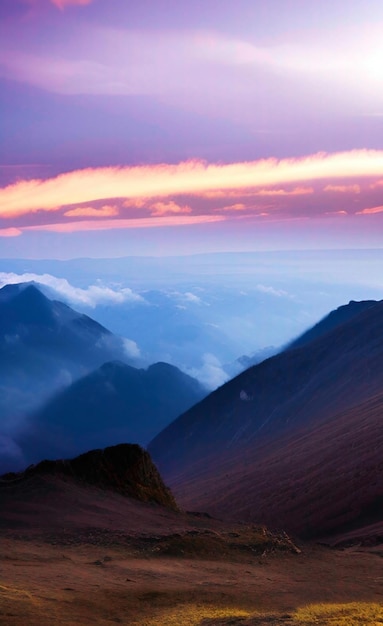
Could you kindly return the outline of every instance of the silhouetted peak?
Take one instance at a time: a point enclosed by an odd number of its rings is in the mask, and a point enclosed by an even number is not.
[[[92,450],[70,460],[45,460],[28,468],[23,473],[3,475],[3,480],[23,480],[35,475],[52,475],[62,477],[67,477],[96,486],[102,489],[115,491],[123,495],[137,499],[144,502],[154,502],[175,510],[177,506],[171,492],[164,484],[161,477],[148,452],[136,444],[121,444],[101,449]]]

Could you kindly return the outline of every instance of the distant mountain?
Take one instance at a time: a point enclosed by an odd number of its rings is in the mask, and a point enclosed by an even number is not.
[[[183,412],[206,396],[206,391],[198,382],[175,367],[165,363],[157,363],[150,366],[147,370],[134,368],[121,362],[107,362],[97,370],[78,380],[70,386],[56,395],[42,408],[29,417],[27,421],[28,425],[21,435],[15,437],[28,462],[35,462],[47,456],[64,457],[79,453],[89,448],[110,445],[126,441],[132,441],[145,445],[157,433]]]
[[[377,444],[381,435],[380,416],[383,412],[381,397],[383,386],[383,302],[367,301],[342,307],[326,318],[301,340],[301,345],[289,349],[249,369],[224,385],[170,425],[151,442],[149,450],[168,483],[174,488],[181,505],[283,527],[306,536],[315,536],[342,531],[362,521],[362,510],[379,512],[383,496],[383,467],[377,457]],[[356,498],[350,510],[351,493]],[[383,523],[383,513],[378,515]]]
[[[263,361],[278,353],[281,349],[274,346],[269,346],[260,349],[256,351],[249,355],[243,355],[235,360],[234,362],[230,363],[224,365],[223,368],[231,378],[235,376],[247,369],[262,362]]]
[[[54,391],[70,384],[73,380],[112,359],[119,359],[129,363],[133,363],[126,350],[123,338],[116,336],[88,316],[78,313],[61,302],[48,299],[33,282],[14,285],[8,285],[0,289],[0,428],[7,421],[10,430],[25,413],[36,407]]]
[[[112,358],[124,357],[128,360],[121,338],[115,336],[108,330],[86,315],[80,314],[61,302],[48,299],[34,284],[7,285],[0,290],[0,372],[7,374],[13,367],[25,370],[30,367],[34,373],[46,373],[52,365],[51,360],[57,363],[56,368],[70,364],[78,371],[82,369],[95,367]]]

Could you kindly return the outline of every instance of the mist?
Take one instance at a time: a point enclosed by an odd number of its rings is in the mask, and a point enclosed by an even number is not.
[[[55,365],[53,352],[40,370],[36,368],[46,347],[35,345],[23,353],[25,373],[3,376],[0,427],[2,465],[8,469],[23,467],[23,454],[17,440],[29,424],[31,413],[43,407],[51,397],[102,364],[101,355],[119,359],[136,367],[146,367],[155,362],[169,363],[198,380],[208,393],[218,387],[247,367],[277,352],[335,308],[352,300],[381,299],[383,288],[380,269],[383,262],[383,250],[335,251],[213,254],[163,258],[135,257],[116,259],[75,259],[70,261],[10,259],[0,261],[0,286],[33,281],[48,298],[64,302],[78,312],[86,314],[113,334],[102,332],[93,347],[101,353],[97,361],[78,367],[71,359],[60,357]],[[6,350],[17,338],[4,331],[2,340]]]

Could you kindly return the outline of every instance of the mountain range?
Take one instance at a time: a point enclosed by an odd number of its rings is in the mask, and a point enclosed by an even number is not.
[[[88,316],[77,312],[62,302],[50,299],[40,291],[38,285],[27,283],[7,286],[0,289],[0,471],[20,469],[28,463],[36,462],[51,455],[62,457],[78,454],[93,447],[103,447],[127,441],[144,444],[173,419],[206,395],[206,390],[194,379],[167,363],[155,363],[146,370],[135,367],[140,361],[131,357],[124,338],[117,336]]]
[[[26,427],[17,439],[27,462],[32,463],[46,457],[65,458],[91,448],[108,446],[123,442],[133,442],[145,445],[160,431],[180,414],[205,397],[206,392],[199,382],[173,366],[165,363],[156,363],[146,369],[138,369],[117,361],[107,363],[56,394],[41,408],[29,416]]]
[[[0,346],[1,398],[0,469],[6,472],[46,458],[68,458],[90,449],[131,442],[147,445],[150,453],[181,506],[189,510],[202,510],[235,522],[244,520],[283,529],[305,538],[320,538],[330,541],[375,541],[383,534],[383,466],[381,461],[383,400],[383,301],[352,301],[338,308],[278,353],[262,360],[206,396],[206,390],[194,379],[168,363],[156,363],[144,370],[128,362],[123,338],[115,336],[97,322],[42,294],[35,284],[9,285],[0,290]],[[9,437],[22,456],[12,465],[2,442]],[[275,349],[263,353],[266,358]],[[73,466],[63,463],[66,471]]]

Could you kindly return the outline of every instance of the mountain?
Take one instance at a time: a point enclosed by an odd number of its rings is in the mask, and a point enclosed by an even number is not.
[[[330,331],[377,304],[376,300],[366,300],[357,302],[352,300],[346,305],[341,306],[331,312],[316,324],[286,346],[290,349],[293,348],[300,347],[321,336]]]
[[[88,316],[78,313],[63,303],[47,298],[32,282],[14,285],[7,285],[0,290],[0,419],[5,419],[11,414],[13,419],[36,406],[54,390],[69,384],[73,380],[111,359],[121,359],[132,364],[124,345],[124,340],[116,336]]]
[[[373,519],[373,512],[379,511],[383,496],[383,467],[377,456],[377,446],[381,436],[380,416],[383,412],[383,302],[350,303],[324,320],[317,328],[312,339],[307,334],[300,346],[292,347],[237,376],[171,424],[150,443],[149,450],[165,478],[175,491],[181,505],[202,507],[211,512],[283,527],[304,536],[316,536],[344,532],[354,525],[364,526],[362,511],[371,512],[365,516]],[[350,500],[353,496],[355,500],[350,509]],[[377,516],[383,523],[383,514]]]
[[[56,368],[61,365],[74,364],[78,370],[97,366],[109,358],[123,356],[128,360],[121,338],[115,336],[108,330],[86,315],[78,313],[63,303],[49,299],[33,284],[8,285],[0,289],[0,372],[7,373],[10,367],[26,369],[29,367],[45,373],[53,360],[59,363]]]
[[[205,397],[206,391],[198,382],[175,367],[165,363],[156,363],[145,370],[134,368],[121,362],[107,362],[100,368],[77,381],[56,395],[42,408],[29,417],[27,421],[28,425],[21,435],[16,437],[27,462],[35,462],[48,455],[64,457],[81,452],[92,447],[111,445],[125,441],[134,441],[144,445],[148,443],[152,437],[180,414]]]
[[[238,358],[233,362],[224,365],[223,368],[231,378],[237,375],[247,369],[262,362],[264,360],[271,357],[280,352],[282,348],[278,348],[274,346],[269,346],[260,349],[256,351],[249,355],[243,355]]]

